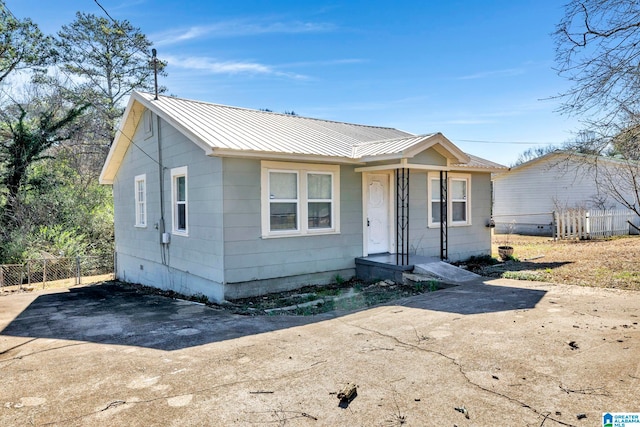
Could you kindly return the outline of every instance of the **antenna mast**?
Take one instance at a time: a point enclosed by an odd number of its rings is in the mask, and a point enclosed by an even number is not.
[[[152,54],[154,70],[154,77],[155,95],[154,100],[158,100],[158,66],[157,51],[154,47],[152,50]]]

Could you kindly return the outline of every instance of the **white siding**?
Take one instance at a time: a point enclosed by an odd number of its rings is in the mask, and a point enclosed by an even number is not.
[[[607,207],[618,207],[617,203],[599,193],[596,184],[596,177],[594,169],[583,161],[559,155],[547,157],[496,176],[493,185],[494,201],[493,212],[494,218],[499,230],[501,225],[508,224],[515,221],[516,229],[523,230],[530,226],[543,225],[549,225],[552,220],[552,212],[561,209],[581,207],[586,208],[596,207],[597,201],[606,199]]]

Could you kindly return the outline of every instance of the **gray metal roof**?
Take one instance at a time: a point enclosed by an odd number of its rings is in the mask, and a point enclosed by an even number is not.
[[[399,149],[406,146],[406,142],[394,143],[392,141],[399,138],[415,137],[408,133],[392,128],[369,126],[309,118],[182,99],[160,95],[157,101],[152,94],[138,92],[133,95],[158,113],[184,128],[212,149],[245,150],[278,153],[304,154],[353,158],[354,148],[358,144],[375,141],[386,141],[379,147],[386,153],[392,148]],[[366,151],[375,153],[375,146]]]
[[[121,123],[102,170],[99,182],[112,183],[146,107],[166,121],[204,150],[207,155],[259,157],[265,159],[302,159],[314,161],[330,161],[340,163],[359,164],[392,159],[407,159],[432,146],[452,162],[454,167],[459,170],[497,171],[506,168],[496,163],[463,153],[459,148],[440,133],[416,135],[393,128],[346,123],[235,107],[165,96],[161,96],[156,100],[152,94],[135,92],[131,96]]]
[[[413,135],[390,139],[369,141],[360,143],[354,146],[352,156],[354,158],[360,158],[370,156],[399,153],[413,146],[436,134],[430,134],[428,135]]]
[[[484,168],[493,170],[498,169],[502,169],[506,170],[509,169],[505,166],[482,158],[473,155],[467,154],[471,160],[469,162],[464,164],[460,163],[452,165],[454,167],[467,168],[480,169],[484,169]]]

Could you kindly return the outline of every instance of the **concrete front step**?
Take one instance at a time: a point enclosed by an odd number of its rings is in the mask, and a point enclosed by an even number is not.
[[[465,269],[463,269],[442,261],[427,262],[429,263],[415,264],[413,272],[414,274],[423,275],[441,280],[450,283],[463,283],[479,279],[482,277]]]

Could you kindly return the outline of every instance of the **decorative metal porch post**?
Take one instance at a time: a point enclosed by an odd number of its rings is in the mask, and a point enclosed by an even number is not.
[[[409,168],[396,169],[396,255],[396,265],[409,265]]]
[[[448,171],[440,171],[440,230],[441,234],[440,243],[440,256],[442,260],[448,259]]]

